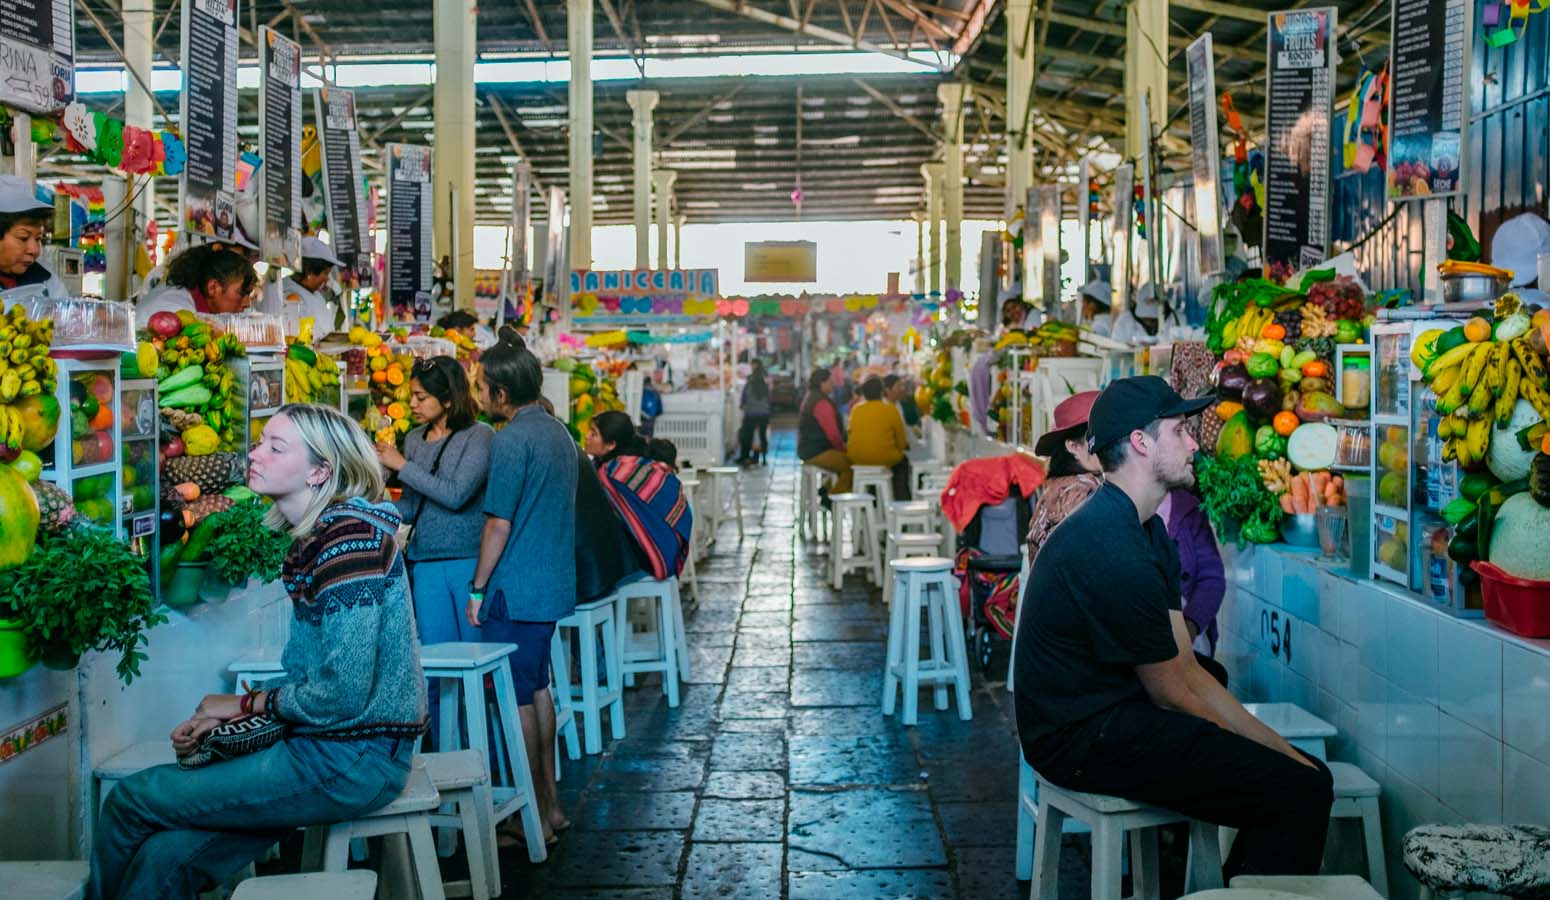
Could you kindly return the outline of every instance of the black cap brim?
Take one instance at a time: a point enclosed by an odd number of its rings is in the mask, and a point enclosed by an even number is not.
[[[1158,413],[1157,418],[1161,419],[1179,417],[1188,417],[1198,414],[1215,403],[1215,398],[1211,396],[1207,396],[1189,400],[1185,400],[1173,407]]]
[[[1034,448],[1036,454],[1045,457],[1051,456],[1056,448],[1064,443],[1068,439],[1079,439],[1086,429],[1086,423],[1057,430],[1044,433],[1037,441]]]

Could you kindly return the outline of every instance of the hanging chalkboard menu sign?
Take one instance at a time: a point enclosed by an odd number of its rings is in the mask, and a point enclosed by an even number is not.
[[[388,226],[387,261],[388,301],[397,315],[404,318],[429,316],[433,275],[432,242],[433,216],[432,154],[430,148],[416,145],[388,144]]]
[[[53,113],[69,103],[74,98],[74,20],[71,0],[0,0],[0,103],[35,113]]]
[[[237,57],[238,51],[237,0],[187,0],[182,5],[182,39],[181,58],[184,62],[184,84],[180,100],[180,115],[187,158],[180,184],[180,203],[188,233],[209,238],[231,239],[234,231],[237,145]]]
[[[1267,154],[1264,224],[1264,259],[1270,275],[1286,276],[1301,268],[1319,263],[1327,257],[1329,244],[1330,166],[1330,138],[1336,56],[1333,44],[1338,14],[1333,7],[1277,12],[1269,15],[1267,36],[1268,78],[1266,106]]]
[[[293,268],[300,267],[302,105],[300,84],[301,46],[266,26],[260,26],[260,45],[262,49],[262,64],[260,72],[260,139],[264,160],[260,197],[262,228],[261,251],[265,259]]]
[[[335,256],[350,267],[363,272],[369,260],[369,251],[366,246],[367,213],[360,159],[360,145],[353,92],[336,88],[322,88],[314,93],[314,111],[317,133],[320,140],[327,224]]]
[[[1390,81],[1388,193],[1398,201],[1459,193],[1468,126],[1466,76],[1469,70],[1470,0],[1394,0],[1392,7],[1392,40]],[[1377,98],[1362,104],[1363,118],[1375,119],[1379,113]]]
[[[1189,45],[1187,51],[1188,88],[1192,159],[1192,174],[1199,261],[1199,271],[1203,274],[1214,274],[1224,270],[1224,257],[1221,226],[1221,158],[1217,118],[1212,35],[1207,33]]]

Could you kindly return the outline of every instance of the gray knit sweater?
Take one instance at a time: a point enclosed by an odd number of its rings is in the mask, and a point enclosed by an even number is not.
[[[407,461],[397,474],[404,491],[395,504],[400,516],[414,526],[407,554],[410,561],[477,558],[485,517],[481,507],[489,464],[489,453],[494,431],[486,424],[477,422],[434,443],[425,442],[426,426],[414,429],[406,436],[404,454]],[[444,442],[446,446],[434,476],[431,471]],[[411,521],[419,509],[418,521]]]
[[[294,605],[291,632],[281,657],[286,675],[268,698],[268,710],[291,726],[294,735],[330,740],[352,740],[376,736],[412,737],[424,731],[426,720],[426,692],[403,558],[394,539],[400,520],[392,506],[353,499],[326,508],[311,536],[294,544],[283,566],[282,581]]]

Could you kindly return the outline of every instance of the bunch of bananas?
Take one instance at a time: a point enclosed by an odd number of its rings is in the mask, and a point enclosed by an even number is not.
[[[1542,361],[1523,335],[1507,340],[1466,341],[1434,354],[1434,347],[1443,335],[1428,333],[1419,337],[1411,357],[1422,369],[1434,394],[1438,397],[1439,437],[1445,440],[1443,458],[1466,466],[1484,460],[1491,438],[1491,426],[1507,427],[1519,397],[1527,401],[1541,417],[1550,421],[1550,390],[1546,386],[1547,371]]]
[[[1246,354],[1253,352],[1253,348],[1259,339],[1264,328],[1274,320],[1274,313],[1272,309],[1258,307],[1254,304],[1249,304],[1240,317],[1228,323],[1223,330],[1223,347],[1235,347]]]
[[[30,319],[22,305],[18,302],[0,320],[0,403],[9,403],[19,398],[54,392],[56,384],[56,364],[49,356],[53,332],[53,320],[37,322]]]
[[[23,443],[25,424],[23,413],[14,406],[6,405],[0,405],[0,441],[8,451],[7,456],[14,459],[16,453],[23,449]]]
[[[298,403],[325,402],[331,394],[336,394],[340,382],[337,367],[332,357],[325,354],[313,354],[313,363],[309,365],[300,355],[290,351],[285,360],[285,394],[287,402]],[[293,345],[293,349],[301,345]]]

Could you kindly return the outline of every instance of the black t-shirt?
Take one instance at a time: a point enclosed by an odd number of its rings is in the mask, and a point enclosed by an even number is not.
[[[1122,702],[1147,698],[1134,666],[1171,660],[1177,653],[1168,611],[1181,609],[1180,566],[1177,549],[1158,515],[1141,524],[1135,505],[1120,488],[1106,483],[1052,532],[1039,551],[1025,590],[1015,658],[1015,699],[1019,733],[1027,758],[1037,766],[1041,742]]]

